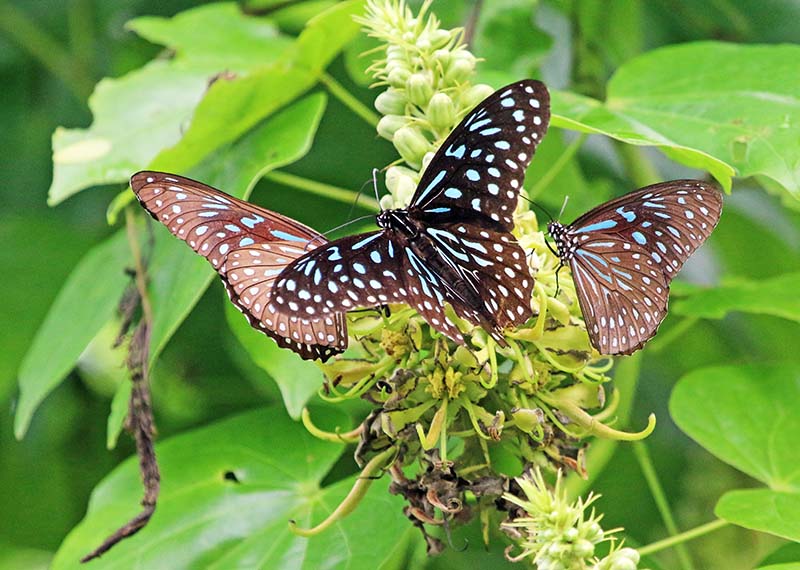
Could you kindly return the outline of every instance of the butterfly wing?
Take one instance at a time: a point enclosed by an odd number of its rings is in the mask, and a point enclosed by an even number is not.
[[[320,234],[294,220],[238,199],[197,181],[172,174],[145,171],[132,175],[131,186],[142,206],[157,220],[165,225],[172,234],[186,242],[195,252],[206,257],[220,276],[232,301],[254,327],[275,339],[279,345],[296,351],[304,358],[326,358],[345,349],[347,342],[344,314],[331,315],[321,320],[296,318],[292,315],[265,315],[267,300],[275,279],[284,267],[307,252],[307,246],[327,243]],[[313,332],[312,341],[297,341],[308,338],[308,332]]]
[[[435,215],[442,220],[479,221],[507,231],[513,228],[513,215],[526,170],[540,141],[546,132],[549,122],[549,94],[544,84],[534,80],[525,80],[508,85],[489,96],[467,115],[442,144],[424,172],[410,205],[409,211]]]
[[[721,194],[713,185],[693,180],[678,180],[648,186],[595,208],[568,227],[563,239],[569,251],[568,255],[581,307],[592,343],[602,354],[631,354],[653,336],[666,314],[670,282],[691,254],[707,239],[720,218],[722,206]]]

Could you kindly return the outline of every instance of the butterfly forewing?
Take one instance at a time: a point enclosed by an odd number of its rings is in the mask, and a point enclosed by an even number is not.
[[[233,302],[246,316],[251,325],[272,337],[282,346],[291,348],[306,358],[325,358],[344,349],[347,342],[344,315],[338,314],[319,321],[293,319],[292,315],[270,316],[266,320],[264,313],[274,281],[282,269],[314,247],[327,242],[320,234],[294,220],[235,198],[209,186],[177,175],[146,171],[135,174],[131,179],[131,186],[143,207],[176,236],[185,241],[193,250],[207,258],[220,275]],[[314,333],[312,342],[297,341],[303,339],[312,328]]]
[[[666,314],[670,282],[689,256],[705,241],[719,220],[722,206],[721,193],[713,186],[696,180],[679,180],[648,186],[600,206],[591,211],[566,228],[558,226],[554,234],[563,260],[569,262],[592,344],[603,354],[630,354],[652,337]]]
[[[444,142],[424,172],[409,208],[465,221],[470,219],[483,217],[507,230],[513,227],[513,215],[526,170],[539,143],[545,135],[549,122],[549,95],[545,86],[539,81],[525,80],[510,85],[495,92],[471,111]]]

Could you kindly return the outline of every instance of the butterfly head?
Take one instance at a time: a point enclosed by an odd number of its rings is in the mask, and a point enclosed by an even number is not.
[[[409,218],[407,209],[392,209],[390,210],[384,210],[377,215],[376,221],[377,225],[383,229],[394,230],[399,230],[411,237],[417,236],[418,232],[416,227]]]
[[[568,229],[560,223],[556,221],[553,221],[548,224],[548,232],[555,242],[557,249],[557,254],[561,259],[564,262],[570,259],[574,252],[574,246],[567,235]]]

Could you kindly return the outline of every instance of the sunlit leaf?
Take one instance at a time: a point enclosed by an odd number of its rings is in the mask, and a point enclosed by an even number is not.
[[[249,75],[248,70],[259,69],[275,61],[288,43],[286,38],[277,35],[274,25],[267,19],[248,17],[240,13],[234,3],[202,6],[169,19],[147,17],[132,21],[129,26],[147,37],[177,51],[171,60],[157,60],[120,78],[101,80],[88,102],[95,121],[88,129],[57,129],[53,137],[54,174],[48,200],[51,206],[84,189],[95,185],[126,182],[132,173],[147,166],[162,149],[171,147],[180,141],[193,119],[195,108],[204,96],[211,80],[216,74],[226,71]],[[227,83],[222,79],[214,85]],[[207,33],[212,27],[215,34]]]
[[[257,569],[376,568],[397,554],[396,549],[406,543],[400,538],[412,529],[402,513],[402,499],[388,494],[386,478],[376,481],[357,510],[327,531],[309,539],[292,534],[287,526],[290,519],[307,528],[322,521],[334,509],[355,482],[352,477],[323,488],[321,482],[342,452],[343,446],[314,439],[301,425],[291,421],[278,406],[246,413],[173,438],[156,447],[163,479],[158,509],[147,527],[102,556],[103,569],[154,568],[250,568]],[[136,458],[131,458],[109,475],[93,492],[87,515],[62,544],[53,563],[52,569],[83,568],[77,559],[95,547],[102,538],[139,511],[141,489]],[[315,410],[314,417],[328,426],[347,428],[345,415],[329,410]]]
[[[713,288],[697,290],[687,298],[678,300],[674,304],[672,310],[676,313],[695,317],[720,319],[730,312],[735,311],[771,315],[793,320],[800,321],[800,273],[791,273],[774,278],[755,281],[738,279]]]
[[[670,402],[671,415],[682,430],[717,457],[766,484],[775,491],[800,492],[800,472],[797,468],[797,443],[800,439],[800,373],[793,365],[744,365],[712,367],[697,369],[684,376],[674,389]]]
[[[800,541],[800,494],[796,492],[791,493],[774,491],[770,489],[734,490],[725,494],[716,505],[715,512],[717,516],[740,526],[754,530],[770,533],[791,540]]]
[[[554,125],[589,132],[601,133],[631,144],[658,146],[671,158],[689,166],[708,170],[728,189],[734,167],[739,177],[762,175],[773,179],[795,197],[800,199],[800,176],[797,165],[800,160],[800,141],[795,133],[800,121],[800,74],[794,73],[800,53],[800,47],[792,45],[757,46],[728,44],[716,42],[700,42],[660,48],[640,56],[620,67],[607,86],[606,103],[564,92],[555,93],[553,99]]]

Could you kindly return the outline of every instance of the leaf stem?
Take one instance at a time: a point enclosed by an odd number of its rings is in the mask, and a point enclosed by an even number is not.
[[[346,106],[354,113],[368,123],[371,127],[376,128],[380,117],[355,97],[331,76],[326,73],[322,73],[319,78],[321,83],[328,89],[331,94]]]
[[[729,522],[721,519],[713,521],[660,541],[658,541],[637,549],[641,556],[646,556],[654,553],[689,541],[729,525]]]
[[[615,145],[624,164],[627,176],[632,180],[637,187],[643,187],[656,182],[660,179],[660,175],[658,171],[652,163],[645,155],[642,147],[617,141]]]
[[[679,535],[678,529],[673,516],[663,488],[659,480],[646,444],[640,440],[633,443],[633,450],[665,526],[670,534],[674,537]],[[688,551],[685,545],[680,543],[675,543],[676,553],[681,567],[685,570],[694,570],[694,566]]]
[[[580,133],[564,150],[546,173],[537,181],[527,193],[529,198],[533,200],[537,199],[541,192],[547,188],[581,147],[587,136],[587,133]]]
[[[62,80],[74,97],[83,103],[93,90],[93,81],[89,73],[80,60],[72,57],[68,50],[34,23],[24,12],[18,9],[5,0],[0,0],[0,32],[4,33],[21,48],[37,60],[54,75]]]
[[[331,199],[345,203],[352,204],[355,199],[356,193],[352,191],[312,180],[284,172],[275,170],[265,174],[263,178],[277,183],[296,188]],[[376,211],[380,209],[378,202],[373,198],[366,196],[361,201],[365,206]]]

